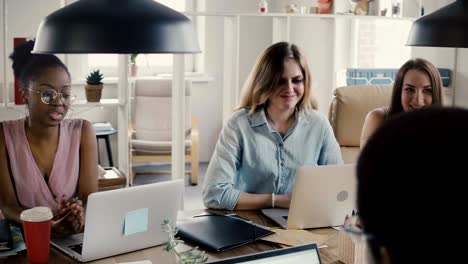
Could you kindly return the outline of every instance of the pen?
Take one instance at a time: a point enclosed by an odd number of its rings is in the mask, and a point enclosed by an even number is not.
[[[79,201],[78,197],[72,197],[65,202],[65,206],[67,207]],[[60,210],[57,210],[57,212],[55,216],[56,218],[60,218],[56,221],[60,221],[62,220],[69,215],[72,211],[72,209],[71,209],[67,212],[66,212],[64,216],[60,217]]]
[[[72,204],[77,202],[78,201],[79,201],[78,197],[72,197],[66,202],[66,206],[68,206]]]
[[[55,221],[56,224],[59,223],[64,219],[71,214],[72,210],[69,210],[65,215],[60,218],[56,220]]]
[[[360,218],[358,217],[357,216],[356,223],[355,224],[357,228],[362,229],[360,222]]]

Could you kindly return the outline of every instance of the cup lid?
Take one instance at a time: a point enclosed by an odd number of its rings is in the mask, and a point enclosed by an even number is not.
[[[51,209],[48,207],[39,206],[41,207],[36,207],[29,209],[24,210],[20,215],[20,219],[23,221],[30,221],[35,222],[46,221],[52,219],[53,215]]]

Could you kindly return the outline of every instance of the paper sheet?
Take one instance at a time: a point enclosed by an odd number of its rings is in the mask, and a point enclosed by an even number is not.
[[[120,262],[117,264],[151,264],[153,263],[149,260],[144,260],[142,261],[126,262]]]
[[[260,239],[262,240],[289,246],[297,246],[307,244],[315,243],[319,246],[323,245],[324,242],[328,239],[328,235],[320,235],[311,233],[305,230],[292,230],[278,229],[274,229],[275,234],[270,235]]]
[[[8,251],[4,251],[0,252],[0,257],[5,257],[13,255],[16,255],[17,253],[18,252],[26,249],[25,243],[22,236],[21,232],[19,228],[15,226],[10,226],[11,231],[13,240],[13,249]]]

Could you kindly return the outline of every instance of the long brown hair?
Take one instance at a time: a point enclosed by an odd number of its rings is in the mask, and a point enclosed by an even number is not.
[[[249,114],[252,114],[258,110],[265,107],[270,96],[271,96],[283,73],[284,67],[284,62],[288,60],[292,60],[296,61],[301,70],[304,80],[304,94],[302,98],[298,103],[298,109],[301,111],[308,109],[317,109],[317,102],[311,91],[311,74],[306,59],[301,53],[296,45],[286,42],[279,42],[267,48],[258,58],[244,85],[242,93],[242,98],[238,109],[250,109]]]
[[[430,79],[432,88],[432,105],[443,106],[444,100],[443,90],[443,86],[439,71],[433,64],[426,60],[419,58],[415,58],[417,59],[412,59],[403,64],[397,73],[393,87],[390,107],[389,111],[389,115],[393,115],[404,111],[401,101],[401,96],[403,88],[403,83],[404,77],[408,71],[412,69],[420,71],[427,73]]]

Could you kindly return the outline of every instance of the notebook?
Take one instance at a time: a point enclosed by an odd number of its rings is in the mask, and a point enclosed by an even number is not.
[[[94,193],[89,196],[86,211],[86,217],[84,233],[78,234],[62,239],[52,239],[51,244],[60,250],[79,261],[85,262],[163,244],[168,241],[168,237],[161,227],[165,219],[170,220],[175,223],[183,194],[184,184],[182,180],[169,181]]]
[[[320,254],[316,244],[309,244],[300,246],[281,249],[258,253],[216,261],[210,262],[208,263],[215,264],[222,264],[241,263],[262,264],[260,263],[277,264],[283,263],[294,264],[301,264],[305,263],[310,264],[321,264]]]
[[[182,240],[190,242],[212,252],[222,252],[260,239],[261,238],[274,233],[274,232],[259,226],[249,220],[238,217],[234,215],[218,215],[211,214],[207,215],[196,216],[188,221],[177,223],[178,232],[177,234]]]
[[[355,172],[355,164],[346,164],[344,165],[312,166],[306,166],[300,167],[297,171],[289,210],[272,208],[268,209],[263,209],[262,212],[283,228],[292,229],[300,229],[326,227],[342,225],[346,215],[351,215],[352,211],[356,209],[356,192],[357,184]]]

